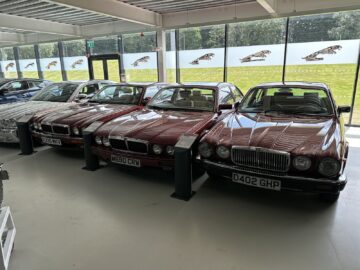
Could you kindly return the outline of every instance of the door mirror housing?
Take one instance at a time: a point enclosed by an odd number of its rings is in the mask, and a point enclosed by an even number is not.
[[[86,94],[80,94],[76,97],[76,101],[80,101],[88,98],[88,95]]]
[[[232,104],[220,104],[218,107],[218,109],[219,111],[224,110],[231,110],[233,108]]]
[[[4,96],[6,94],[10,92],[9,89],[5,88],[1,88],[3,89],[0,89],[0,95]]]
[[[338,106],[338,109],[337,110],[339,114],[346,113],[350,113],[351,111],[351,106],[350,106],[344,105],[346,106]]]
[[[240,105],[240,101],[237,101],[234,105],[234,109],[237,111]]]
[[[151,98],[152,97],[147,97],[143,99],[142,104],[143,105],[145,106],[146,105],[150,102]]]

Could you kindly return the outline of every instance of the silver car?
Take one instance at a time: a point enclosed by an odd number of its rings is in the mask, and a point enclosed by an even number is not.
[[[7,104],[0,105],[0,143],[18,143],[19,141],[17,134],[17,129],[16,122],[25,115],[33,114],[43,110],[50,111],[60,107],[69,107],[75,102],[85,102],[102,88],[105,85],[112,84],[115,82],[104,80],[92,80],[90,81],[68,81],[52,84],[47,86],[30,99],[30,101]]]

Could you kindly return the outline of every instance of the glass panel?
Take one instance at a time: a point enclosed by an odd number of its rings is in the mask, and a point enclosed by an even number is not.
[[[360,125],[360,81],[358,81],[357,87],[357,91],[356,93],[354,106],[353,111],[352,123],[350,124],[359,125]]]
[[[116,82],[120,82],[120,76],[119,71],[120,73],[119,65],[119,61],[117,60],[107,60],[108,74],[109,81],[110,80]]]
[[[94,75],[94,79],[103,80],[104,78],[103,61],[101,60],[96,60],[92,61]]]
[[[11,47],[7,47],[9,48],[2,48],[1,51],[1,62],[2,70],[4,73],[5,78],[16,78],[18,77],[14,55],[13,48]]]
[[[286,27],[286,19],[270,19],[266,20],[236,23],[230,24],[228,30],[228,55],[227,59],[228,67],[228,81],[237,85],[245,94],[249,88],[261,83],[282,80],[282,69],[284,56]]]
[[[119,53],[118,44],[118,37],[116,36],[110,36],[106,37],[102,37],[91,39],[94,41],[93,46],[93,48],[89,48],[90,50],[90,54],[92,55],[111,54],[115,54]]]
[[[156,32],[149,32],[147,33],[143,33],[129,34],[123,35],[124,57],[124,66],[126,74],[126,78],[128,82],[155,82],[158,80],[157,65],[156,40]]]
[[[89,80],[88,63],[88,58],[86,57],[86,53],[85,40],[76,40],[72,41],[63,41],[64,47],[64,64],[68,79],[69,80]]]
[[[20,70],[23,74],[24,79],[25,78],[38,78],[38,73],[34,48],[35,47],[31,45],[29,46],[23,46],[19,47],[19,62]]]
[[[286,72],[286,80],[316,81],[325,83],[331,87],[337,105],[350,105],[352,96],[358,50],[360,33],[355,26],[360,19],[360,11],[351,11],[349,12],[341,12],[330,14],[325,14],[297,17],[290,18],[288,52]],[[344,114],[345,122],[348,121],[349,114]]]
[[[166,32],[166,64],[167,82],[174,83],[176,82],[176,45],[175,34],[175,30],[169,30],[167,31]]]
[[[179,59],[181,82],[207,81],[223,81],[224,53],[224,49],[225,25],[218,25],[216,26],[196,27],[179,30]]]
[[[39,44],[40,60],[40,65],[44,75],[44,78],[51,81],[62,81],[61,67],[58,48],[58,43],[47,43],[45,44]]]

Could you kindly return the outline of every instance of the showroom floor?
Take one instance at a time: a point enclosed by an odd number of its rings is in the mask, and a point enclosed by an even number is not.
[[[12,179],[5,183],[5,204],[11,207],[17,229],[17,235],[9,269],[44,270],[84,269],[165,270],[181,269],[232,270],[270,269],[283,270],[307,269],[326,270],[339,269],[360,270],[360,182],[356,179],[360,156],[360,130],[352,129],[349,138],[351,149],[347,171],[350,181],[337,204],[329,205],[318,201],[314,196],[289,193],[272,193],[207,180],[190,203],[170,198],[172,191],[171,174],[157,170],[125,171],[115,167],[108,167],[92,172],[82,170],[83,162],[81,155],[68,152],[59,152],[47,147],[41,147],[34,156],[19,156],[17,147],[0,146],[0,161],[5,162]]]

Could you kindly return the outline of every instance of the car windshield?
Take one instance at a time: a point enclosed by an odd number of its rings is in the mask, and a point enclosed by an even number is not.
[[[138,86],[120,85],[109,85],[111,86],[106,86],[89,101],[91,102],[106,103],[129,104],[139,104],[141,96],[143,91],[143,87]]]
[[[330,97],[325,89],[292,87],[274,87],[272,88],[254,88],[246,96],[239,107],[239,112],[249,113],[253,112],[274,113],[300,114],[319,115],[328,115],[333,114],[333,106]]]
[[[0,78],[0,89],[2,87],[10,81],[8,80],[1,80]]]
[[[155,109],[181,110],[204,111],[214,111],[214,94],[215,90],[211,89],[192,87],[168,87],[160,90],[149,103],[147,107]]]
[[[45,87],[32,98],[30,99],[33,101],[41,101],[60,102],[67,102],[73,94],[79,85],[78,84],[70,83],[61,83],[59,84],[53,84]]]

